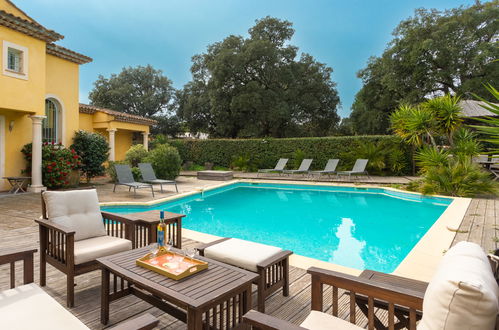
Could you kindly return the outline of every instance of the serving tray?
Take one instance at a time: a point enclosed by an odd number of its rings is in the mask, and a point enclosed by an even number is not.
[[[160,247],[154,257],[152,253],[150,253],[136,260],[137,265],[148,269],[175,280],[179,280],[199,272],[208,268],[208,262],[203,261],[188,257],[175,252],[166,250],[164,247]]]

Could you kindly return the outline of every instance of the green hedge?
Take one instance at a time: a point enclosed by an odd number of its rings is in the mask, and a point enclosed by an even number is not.
[[[176,139],[168,142],[177,148],[183,161],[191,161],[198,165],[209,161],[219,166],[229,167],[235,158],[241,156],[247,156],[257,168],[273,168],[279,158],[289,158],[288,168],[291,166],[295,151],[299,149],[304,152],[306,158],[314,158],[312,169],[323,169],[329,158],[340,158],[339,170],[350,169],[357,158],[363,158],[356,154],[363,144],[371,143],[377,145],[382,145],[382,149],[390,155],[389,149],[402,150],[405,156],[403,169],[398,174],[406,174],[410,172],[410,148],[395,136],[348,136],[344,137],[289,138],[276,139],[272,138],[258,139],[218,139],[198,140]],[[391,174],[388,164],[384,174]]]

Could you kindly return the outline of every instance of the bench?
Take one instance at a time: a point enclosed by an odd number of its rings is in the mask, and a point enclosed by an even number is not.
[[[257,285],[258,309],[261,313],[265,311],[265,299],[274,292],[282,288],[284,297],[289,295],[289,256],[294,252],[263,244],[232,238],[225,238],[197,247],[200,255],[257,273],[259,276],[253,283]]]
[[[202,180],[206,180],[225,181],[232,180],[233,178],[233,172],[231,171],[220,171],[210,170],[206,170],[204,171],[198,171],[197,174],[197,179]]]
[[[90,329],[77,318],[63,307],[53,298],[49,295],[39,286],[33,282],[33,255],[38,249],[2,249],[0,252],[0,265],[10,263],[10,289],[2,291],[0,291],[0,329],[63,329],[67,330],[78,329]],[[144,314],[144,315],[122,323],[112,329],[116,330],[149,329],[153,329],[160,322],[150,314]],[[23,285],[15,287],[15,274],[14,270],[16,261],[23,261],[24,265],[23,270]]]

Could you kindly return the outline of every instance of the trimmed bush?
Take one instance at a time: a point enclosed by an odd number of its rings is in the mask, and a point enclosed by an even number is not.
[[[132,167],[138,167],[138,164],[142,162],[147,157],[148,153],[148,152],[141,143],[130,147],[128,151],[126,152],[125,159]]]
[[[75,150],[78,155],[82,158],[82,164],[81,169],[86,178],[87,182],[90,182],[91,178],[105,174],[105,169],[103,164],[108,158],[109,145],[104,137],[100,134],[82,130],[78,130],[75,134],[71,148]]]
[[[148,156],[146,157],[145,161],[151,163],[156,175],[160,179],[164,179],[171,180],[175,179],[178,175],[180,171],[181,165],[181,159],[178,150],[174,147],[167,144],[158,144],[154,149],[150,151]]]
[[[399,137],[393,136],[346,136],[344,137],[331,137],[264,139],[219,139],[197,140],[182,140],[178,139],[168,141],[171,145],[177,148],[182,159],[197,164],[203,164],[207,162],[211,162],[218,166],[229,167],[234,159],[243,155],[249,155],[251,162],[259,168],[273,168],[279,158],[290,158],[289,166],[293,166],[291,160],[296,157],[296,151],[300,150],[308,158],[314,158],[311,169],[323,169],[329,158],[340,158],[339,170],[351,169],[356,158],[363,158],[355,155],[362,145],[370,143],[377,145],[382,143],[385,153],[389,155],[392,148],[404,161],[397,161],[396,166],[387,161],[383,174],[406,174],[410,173],[410,147],[403,143]]]

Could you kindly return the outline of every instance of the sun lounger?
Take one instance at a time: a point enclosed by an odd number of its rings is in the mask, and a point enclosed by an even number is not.
[[[158,179],[156,176],[151,164],[149,163],[139,163],[138,165],[141,172],[142,177],[143,181],[144,182],[152,184],[159,184],[160,186],[161,191],[163,194],[163,184],[168,185],[175,185],[176,191],[178,194],[178,189],[177,184],[175,180],[168,180]]]
[[[308,173],[310,167],[312,162],[313,162],[313,159],[303,159],[298,169],[296,170],[284,170],[283,173],[288,174],[301,174]]]
[[[133,187],[134,191],[134,196],[136,196],[136,189],[146,188],[150,188],[154,198],[154,193],[152,185],[147,183],[136,182],[133,177],[133,175],[129,166],[120,164],[116,164],[114,165],[118,182],[115,181],[113,191],[114,193],[117,185],[123,185],[129,187],[129,192]]]
[[[282,173],[288,161],[289,160],[285,158],[281,158],[277,163],[274,169],[262,169],[258,170],[258,173],[266,173],[275,172]]]
[[[339,162],[339,159],[329,159],[324,169],[325,170],[315,171],[310,171],[309,174],[313,175],[315,174],[319,176],[319,177],[322,175],[327,175],[336,174],[336,169]]]
[[[368,159],[357,159],[351,171],[341,171],[337,173],[338,177],[340,175],[348,175],[349,179],[352,175],[363,174],[368,175],[368,172],[365,170],[368,162]]]

